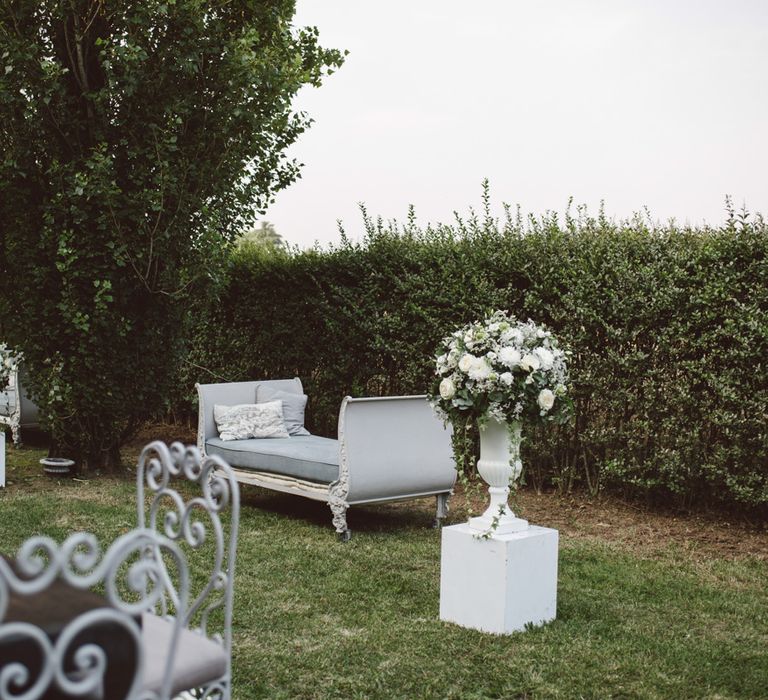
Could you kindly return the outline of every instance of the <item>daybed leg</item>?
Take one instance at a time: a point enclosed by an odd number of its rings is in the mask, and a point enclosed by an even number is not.
[[[348,508],[348,503],[336,501],[329,503],[333,516],[332,521],[341,542],[345,542],[349,541],[351,537],[351,533],[347,525],[346,516],[346,512]]]
[[[20,425],[18,421],[11,422],[11,430],[12,440],[14,447],[19,448],[21,444]]]
[[[439,529],[442,525],[443,519],[447,516],[449,508],[448,501],[450,494],[448,493],[436,495],[436,516],[433,525],[434,528]]]

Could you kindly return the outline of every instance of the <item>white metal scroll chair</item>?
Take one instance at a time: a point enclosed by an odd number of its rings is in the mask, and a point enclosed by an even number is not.
[[[28,700],[72,698],[95,700],[167,700],[173,697],[231,699],[231,631],[235,551],[239,514],[239,491],[229,468],[219,457],[201,458],[197,448],[153,442],[142,451],[137,470],[138,526],[115,540],[103,556],[95,536],[79,532],[58,545],[48,537],[36,536],[24,542],[14,562],[0,558],[0,700]],[[212,557],[205,571],[193,563],[200,555]],[[190,481],[191,485],[172,488],[175,481]],[[103,595],[92,593],[95,586]]]
[[[168,603],[182,615],[182,628],[170,684],[173,695],[189,690],[185,697],[231,699],[231,637],[235,560],[239,521],[239,486],[228,464],[218,456],[202,456],[197,447],[174,443],[168,448],[164,443],[157,441],[146,445],[139,459],[137,474],[138,525],[156,531],[161,527],[165,536],[189,551],[191,590],[187,607],[162,596],[160,615],[143,615],[143,635],[147,657],[144,679],[145,688],[156,691],[161,689],[164,676],[163,651],[172,641],[172,628],[163,618]],[[185,479],[193,484],[195,493],[180,492],[171,487],[174,479]],[[173,591],[171,576],[166,576],[164,591]],[[145,503],[145,487],[150,501]],[[192,557],[193,551],[202,556]]]
[[[163,580],[170,561],[179,582],[176,592],[180,607],[187,607],[189,582],[182,554],[176,544],[167,538],[149,530],[135,529],[117,539],[103,556],[96,538],[88,533],[76,533],[59,545],[48,537],[36,536],[24,542],[13,562],[0,557],[0,698],[24,700],[71,698],[168,698],[175,651],[181,638],[183,619],[180,615],[171,623],[171,639],[164,659],[166,680],[160,693],[148,695],[143,692],[146,655],[141,624],[143,611],[159,602],[163,594]],[[107,593],[103,598],[90,591],[96,585]]]

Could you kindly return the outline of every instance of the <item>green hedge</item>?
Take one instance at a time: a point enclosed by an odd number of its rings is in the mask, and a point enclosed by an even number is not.
[[[271,253],[252,249],[234,253],[229,278],[219,297],[194,315],[194,335],[183,385],[215,378],[231,380],[301,376],[310,397],[308,427],[319,434],[334,435],[341,396],[424,393],[432,381],[434,348],[444,333],[497,307],[549,325],[573,352],[571,372],[577,413],[573,425],[529,434],[525,445],[526,481],[541,489],[553,485],[566,492],[580,485],[594,492],[602,488],[686,505],[725,504],[764,510],[768,502],[768,230],[762,218],[730,217],[721,229],[653,225],[639,217],[621,224],[580,212],[560,222],[555,215],[523,220],[508,210],[505,222],[474,214],[449,226],[419,228],[411,215],[403,227],[365,218],[366,236],[360,244],[346,240],[332,249]]]

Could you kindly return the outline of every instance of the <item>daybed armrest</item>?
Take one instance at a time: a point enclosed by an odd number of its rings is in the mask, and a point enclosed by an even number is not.
[[[451,443],[451,432],[437,416],[425,396],[344,398],[339,419],[340,463],[340,480],[348,479],[348,503],[383,500],[449,491],[455,482],[456,474]]]

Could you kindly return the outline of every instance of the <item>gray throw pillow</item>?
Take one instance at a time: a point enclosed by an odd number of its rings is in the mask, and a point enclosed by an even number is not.
[[[256,404],[278,400],[282,401],[284,422],[289,435],[296,436],[305,436],[310,434],[304,427],[304,417],[307,400],[307,395],[289,392],[271,387],[267,385],[258,385],[256,391]]]

